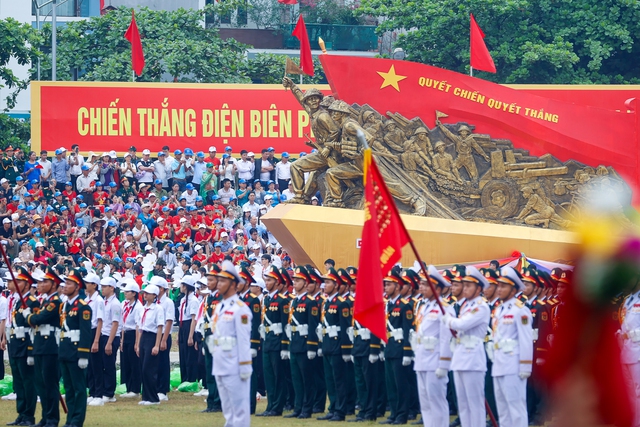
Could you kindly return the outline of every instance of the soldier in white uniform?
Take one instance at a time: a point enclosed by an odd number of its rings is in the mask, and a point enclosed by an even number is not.
[[[213,332],[207,339],[207,345],[215,362],[212,370],[216,380],[226,427],[248,427],[250,423],[250,379],[253,371],[252,364],[250,339],[252,312],[236,293],[237,284],[244,282],[230,261],[224,261],[218,275],[218,291],[223,299],[216,307],[212,321],[211,328]]]
[[[526,427],[528,423],[526,399],[526,383],[532,371],[533,348],[532,327],[532,314],[523,302],[515,298],[516,294],[524,289],[524,285],[514,269],[508,266],[501,269],[501,275],[498,279],[498,296],[504,302],[496,310],[492,325],[494,342],[494,353],[492,373],[500,426],[519,427]]]
[[[419,289],[424,298],[420,306],[416,319],[416,331],[412,343],[415,358],[414,369],[416,371],[422,418],[425,427],[447,427],[449,423],[449,406],[446,398],[448,379],[448,372],[451,364],[452,352],[450,346],[452,336],[450,330],[439,320],[443,315],[436,299],[440,300],[445,310],[450,316],[455,317],[455,312],[451,306],[440,297],[441,291],[451,285],[442,277],[434,266],[430,265],[428,269],[429,278],[421,272]],[[431,280],[436,292],[435,296],[426,280]]]
[[[484,346],[484,340],[491,315],[489,307],[481,295],[484,288],[488,283],[482,274],[474,266],[467,266],[466,275],[462,277],[463,289],[462,294],[466,301],[459,314],[459,319],[448,314],[442,317],[442,322],[450,329],[457,331],[451,366],[453,370],[461,427],[486,427],[486,418],[484,386],[486,369],[486,358]]]
[[[622,354],[621,358],[624,372],[634,399],[633,406],[635,410],[633,426],[636,427],[640,426],[640,285],[638,285],[632,294],[627,297],[622,306],[621,315],[621,329],[619,335],[622,341]]]

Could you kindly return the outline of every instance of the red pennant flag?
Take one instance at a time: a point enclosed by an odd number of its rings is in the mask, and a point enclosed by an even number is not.
[[[470,64],[473,69],[496,73],[496,67],[488,49],[484,41],[485,35],[477,23],[472,13],[470,15]]]
[[[297,0],[278,0],[279,3],[287,5],[292,5],[297,4]]]
[[[308,36],[305,23],[302,14],[300,14],[297,24],[292,33],[292,35],[300,41],[300,69],[306,74],[310,76],[314,76],[314,69],[312,55]]]
[[[145,64],[144,54],[139,31],[136,23],[135,16],[134,12],[132,10],[132,20],[129,27],[124,36],[131,44],[132,48],[132,67],[135,73],[139,76],[141,75]]]
[[[371,149],[366,149],[364,155],[365,203],[365,220],[362,235],[358,274],[354,307],[354,318],[375,335],[386,343],[387,339],[386,328],[386,316],[383,295],[383,276],[400,260],[402,253],[402,248],[411,240],[397,210],[395,203],[387,188],[385,183],[371,154]]]

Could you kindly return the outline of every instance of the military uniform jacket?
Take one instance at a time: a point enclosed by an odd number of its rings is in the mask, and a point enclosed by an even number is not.
[[[27,319],[28,324],[34,329],[33,355],[57,355],[60,335],[60,320],[62,303],[56,292],[41,302],[41,307],[29,315]]]
[[[412,357],[413,355],[409,339],[410,332],[413,328],[414,319],[413,312],[413,306],[410,300],[407,300],[397,297],[395,301],[389,300],[386,305],[387,331],[388,342],[385,349],[385,358],[393,358]]]
[[[416,318],[416,330],[415,337],[413,341],[413,349],[415,357],[414,366],[414,371],[434,371],[437,369],[444,369],[449,370],[452,358],[451,343],[452,335],[450,329],[440,320],[443,315],[441,309],[435,299],[421,303]],[[452,306],[441,300],[446,313],[454,317],[455,312]]]
[[[452,359],[451,369],[455,371],[477,371],[486,372],[487,368],[485,348],[484,343],[491,314],[488,304],[480,296],[472,300],[466,300],[461,309],[459,318],[451,320],[450,326],[453,330],[458,331],[456,340],[454,340],[455,346]]]
[[[9,348],[9,357],[15,358],[20,357],[29,357],[33,355],[32,331],[27,321],[22,314],[23,309],[21,300],[16,292],[12,297],[12,303],[8,321],[9,327],[9,338],[8,342]],[[37,310],[40,305],[37,299],[28,292],[23,295],[27,305],[33,312]]]
[[[519,300],[513,298],[503,303],[497,310],[493,320],[494,350],[494,355],[492,373],[494,377],[509,375],[517,375],[521,372],[531,372],[533,356],[532,321],[531,311]]]
[[[539,298],[536,298],[528,304],[527,304],[533,319],[532,323],[533,331],[534,350],[535,358],[540,357],[544,358],[544,354],[537,354],[547,352],[549,349],[548,337],[551,332],[551,321],[550,314],[551,308],[549,304]]]
[[[214,361],[213,366],[213,375],[220,376],[229,376],[252,372],[252,363],[250,351],[251,345],[250,341],[252,312],[249,308],[237,295],[233,296],[216,304],[214,315],[212,322],[212,336],[214,345],[212,355]]]
[[[9,158],[5,157],[0,162],[1,167],[4,174],[4,178],[5,178],[11,183],[15,183],[15,180],[20,173],[21,173],[22,169],[19,170],[17,165],[15,163],[13,158]]]
[[[214,315],[215,310],[217,305],[222,299],[218,292],[216,290],[214,294],[209,294],[206,298],[204,302],[204,311],[203,318],[204,316],[203,330],[203,336],[207,337],[212,334],[212,322]]]
[[[379,355],[381,347],[381,339],[372,334],[369,329],[362,327],[363,326],[352,317],[354,341],[353,345],[352,354],[355,357],[365,357],[371,355]]]
[[[76,361],[81,358],[88,358],[92,342],[91,335],[91,322],[92,314],[91,307],[83,300],[77,297],[72,301],[65,302],[62,311],[63,314],[60,319],[61,329],[59,352],[59,360],[71,362]]]
[[[252,311],[251,334],[250,338],[251,348],[257,350],[260,348],[261,342],[260,332],[261,318],[261,302],[259,297],[250,292],[247,292],[242,299]]]
[[[268,352],[279,352],[288,348],[289,342],[284,332],[284,328],[288,321],[289,311],[289,298],[276,292],[272,294],[266,295],[263,299],[262,326],[264,335],[263,346],[263,351]]]
[[[332,297],[328,298],[324,301],[321,317],[321,326],[323,335],[322,340],[322,351],[323,355],[350,355],[353,347],[348,334],[348,330],[351,326],[352,321],[350,304],[347,299],[336,294]]]
[[[622,321],[621,326],[621,330],[623,341],[621,361],[625,364],[635,364],[639,362],[640,356],[640,292],[636,292],[628,297],[623,304],[621,314]]]
[[[289,325],[291,329],[291,334],[289,351],[293,353],[304,353],[308,351],[317,351],[318,347],[318,341],[316,328],[318,323],[319,309],[314,298],[309,296],[306,293],[299,297],[294,297],[291,303],[289,318]]]

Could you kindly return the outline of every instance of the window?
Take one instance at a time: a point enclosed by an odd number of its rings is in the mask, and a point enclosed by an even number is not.
[[[88,4],[88,0],[57,0],[57,16],[72,17],[83,16],[80,9],[86,9],[86,7],[81,7],[83,2]],[[41,17],[47,16],[51,16],[53,5],[54,4],[50,4],[40,8],[39,13]],[[34,3],[32,0],[32,13],[35,17],[36,13],[36,8]],[[46,2],[45,0],[37,0],[37,4],[42,4]]]

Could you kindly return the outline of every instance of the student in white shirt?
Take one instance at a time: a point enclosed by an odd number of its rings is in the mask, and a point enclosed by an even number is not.
[[[136,352],[139,357],[141,362],[143,393],[140,405],[156,405],[160,403],[156,386],[157,384],[157,376],[160,347],[160,343],[162,339],[162,333],[165,322],[164,311],[161,305],[157,303],[159,291],[159,286],[148,284],[143,291],[143,296],[145,301],[145,305],[141,314],[138,314],[137,323],[137,329]]]
[[[143,305],[139,302],[138,297],[140,290],[139,286],[132,278],[123,280],[126,285],[123,290],[125,296],[125,300],[122,310],[122,329],[120,349],[121,354],[120,358],[121,366],[121,383],[126,384],[127,393],[121,395],[122,398],[130,398],[137,397],[141,391],[141,371],[140,360],[135,351],[137,325],[136,320],[143,309]]]
[[[86,403],[91,406],[101,406],[104,404],[103,399],[104,381],[102,355],[100,351],[100,338],[104,314],[104,301],[98,291],[100,279],[96,274],[90,274],[85,277],[86,295],[85,300],[92,310],[91,330],[92,342],[87,384],[89,389],[89,397]]]
[[[195,346],[194,335],[196,323],[196,318],[200,304],[195,294],[195,278],[192,276],[183,276],[181,283],[181,292],[185,295],[181,300],[179,308],[179,356],[180,364],[181,382],[195,382],[197,379],[197,364],[198,352]]]
[[[175,306],[173,302],[167,295],[169,287],[167,280],[159,276],[155,276],[150,279],[149,284],[159,286],[158,304],[164,309],[165,326],[164,324],[162,339],[160,343],[160,348],[157,379],[157,390],[160,401],[164,401],[168,400],[167,394],[170,390],[170,352],[172,344],[171,330],[175,320]]]
[[[100,340],[100,348],[103,360],[104,378],[104,392],[103,403],[115,402],[116,374],[116,360],[117,354],[120,344],[120,332],[122,327],[121,322],[122,312],[121,305],[115,294],[115,288],[116,284],[115,279],[108,277],[101,281],[102,291],[105,305],[104,310],[104,317]]]

